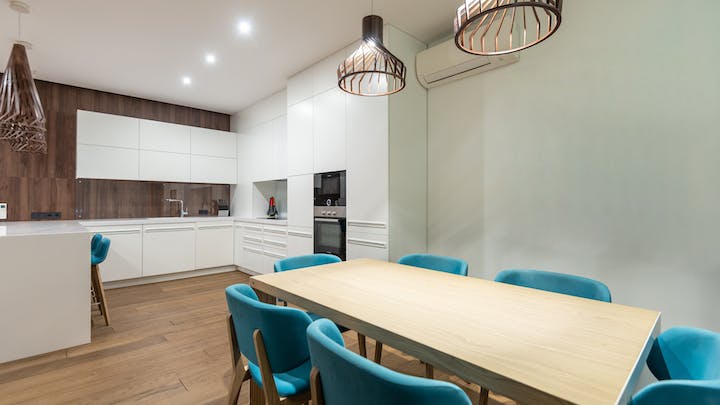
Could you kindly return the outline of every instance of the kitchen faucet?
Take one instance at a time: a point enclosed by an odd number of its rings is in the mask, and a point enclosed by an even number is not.
[[[181,218],[187,215],[188,215],[188,213],[184,208],[184,204],[183,200],[177,199],[172,199],[168,198],[164,200],[167,202],[179,202],[180,204],[180,216]]]

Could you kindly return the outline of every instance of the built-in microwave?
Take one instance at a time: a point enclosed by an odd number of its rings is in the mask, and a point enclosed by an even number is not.
[[[346,206],[346,171],[339,171],[337,172],[320,173],[314,175],[314,206],[318,207],[339,206]]]

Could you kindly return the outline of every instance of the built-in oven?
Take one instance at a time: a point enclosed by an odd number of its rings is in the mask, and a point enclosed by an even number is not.
[[[345,207],[333,206],[335,207],[315,207],[314,230],[314,252],[332,254],[337,256],[343,260],[346,260],[346,222]]]
[[[320,173],[314,175],[314,206],[319,207],[346,206],[346,171],[339,171],[337,172]]]

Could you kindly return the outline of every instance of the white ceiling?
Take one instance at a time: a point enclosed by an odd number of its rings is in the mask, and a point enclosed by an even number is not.
[[[359,38],[361,31],[361,18],[370,11],[370,0],[36,0],[25,0],[32,8],[31,14],[22,18],[23,39],[34,43],[29,55],[35,78],[228,113],[233,113],[284,87],[286,78]],[[386,21],[427,43],[451,33],[453,12],[459,0],[375,0],[375,13],[383,16]],[[0,68],[4,70],[12,42],[17,38],[17,15],[4,4],[0,4]],[[237,33],[236,25],[243,18],[253,23],[253,34],[245,38]],[[216,53],[218,61],[215,66],[206,66],[203,59],[206,52]],[[184,75],[192,76],[193,84],[185,88],[180,82]]]

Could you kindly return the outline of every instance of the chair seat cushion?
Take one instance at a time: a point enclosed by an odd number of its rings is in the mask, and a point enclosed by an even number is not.
[[[309,315],[313,322],[319,319],[323,319],[325,318],[317,314],[315,314],[311,312],[307,312],[308,316]],[[342,333],[343,333],[349,330],[349,329],[345,327],[340,325],[336,325],[340,331]]]
[[[279,397],[286,397],[304,393],[310,389],[310,384],[309,379],[312,365],[309,359],[297,367],[284,373],[274,373],[274,378]],[[262,379],[259,367],[252,362],[248,362],[248,367],[253,380],[262,388]]]

